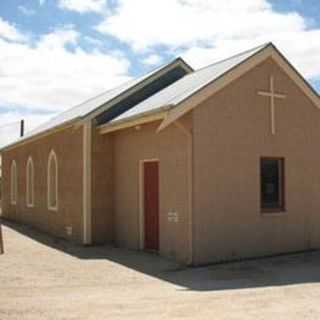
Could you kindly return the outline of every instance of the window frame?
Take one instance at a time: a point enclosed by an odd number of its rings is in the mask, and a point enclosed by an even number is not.
[[[260,207],[261,214],[284,213],[286,212],[286,204],[285,187],[286,183],[285,170],[285,158],[283,157],[272,157],[268,156],[266,157],[260,157]],[[263,160],[271,160],[276,161],[278,162],[279,174],[278,189],[279,187],[279,206],[272,208],[268,208],[263,206],[262,195],[262,164]]]
[[[52,149],[49,154],[47,166],[47,202],[48,210],[54,211],[58,211],[58,159],[56,154],[54,150]],[[55,173],[55,177],[54,177],[56,181],[55,186],[55,190],[56,202],[54,207],[51,203],[52,203],[51,194],[52,194],[51,189],[51,177],[50,173],[51,163],[54,160],[56,169]]]
[[[17,204],[18,194],[18,179],[17,164],[15,160],[12,160],[10,168],[10,201],[11,205],[15,205]],[[14,171],[14,178],[13,175],[13,169]]]
[[[28,157],[26,168],[26,206],[31,208],[34,207],[34,164],[33,160],[31,156]],[[29,166],[31,166],[31,178],[29,175]],[[30,190],[31,192],[31,202],[29,202],[30,194]],[[29,189],[30,183],[31,180],[31,190]]]

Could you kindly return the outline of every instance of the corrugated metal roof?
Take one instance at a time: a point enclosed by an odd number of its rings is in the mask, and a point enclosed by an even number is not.
[[[117,87],[107,91],[74,107],[63,112],[31,131],[27,132],[24,138],[28,138],[29,137],[58,126],[64,123],[83,117],[109,101],[116,97],[123,92],[127,90],[138,83],[144,79],[139,78],[137,79],[131,80]]]
[[[107,104],[124,94],[131,89],[132,89],[146,81],[150,78],[156,75],[166,68],[170,68],[178,63],[182,65],[191,72],[192,68],[187,64],[181,58],[177,58],[171,62],[156,69],[142,76],[135,79],[130,80],[114,88],[103,93],[80,104],[59,114],[45,123],[26,133],[24,137],[18,139],[5,146],[1,146],[4,148],[14,144],[19,143],[32,137],[65,124],[73,121],[79,119],[83,118]]]
[[[135,86],[151,76],[165,67],[163,66],[153,71],[135,79],[130,80],[118,86],[90,99],[78,105],[59,114],[55,117],[46,122],[42,125],[29,132],[25,136],[25,138],[50,129],[62,124],[78,118],[82,118],[113,99],[117,97],[129,89]]]
[[[167,106],[174,107],[189,97],[233,68],[269,45],[270,44],[266,44],[241,53],[193,72],[191,68],[180,58],[175,59],[174,61],[138,78],[129,81],[113,89],[107,91],[79,105],[64,112],[28,133],[22,138],[9,145],[12,145],[21,142],[27,139],[59,126],[85,117],[115,99],[154,75],[161,70],[177,62],[181,62],[189,69],[191,73],[158,92],[129,110],[112,120],[112,124],[118,121],[125,121],[130,118],[138,116],[141,114],[148,113]]]
[[[166,88],[140,103],[134,107],[113,120],[112,124],[118,121],[124,121],[127,119],[138,116],[140,114],[148,113],[167,106],[174,107],[192,95],[230,70],[269,45],[268,43],[263,45],[241,53],[203,68],[195,71],[187,75]]]

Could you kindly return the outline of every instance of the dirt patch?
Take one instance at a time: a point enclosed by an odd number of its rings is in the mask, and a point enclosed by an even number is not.
[[[30,228],[11,224],[3,227],[5,243],[5,255],[0,256],[0,320],[77,319],[211,319],[292,319],[320,319],[320,307],[318,302],[320,294],[320,252],[311,253],[190,269],[183,268],[175,263],[154,255],[105,246],[90,248],[75,246],[61,240],[53,239]]]

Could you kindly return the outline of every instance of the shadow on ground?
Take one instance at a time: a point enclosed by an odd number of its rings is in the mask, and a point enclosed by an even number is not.
[[[111,246],[100,246],[88,247],[78,246],[64,240],[53,238],[32,228],[27,226],[6,221],[2,221],[3,225],[16,231],[40,243],[80,259],[93,260],[102,259],[110,261],[182,287],[180,290],[211,291],[264,287],[291,285],[320,282],[320,251],[315,251],[265,258],[193,268],[187,268],[154,254],[138,251],[122,249]]]

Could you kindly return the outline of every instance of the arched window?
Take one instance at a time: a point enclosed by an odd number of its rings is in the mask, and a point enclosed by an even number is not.
[[[52,149],[51,151],[48,160],[48,175],[47,179],[48,187],[47,185],[48,191],[48,209],[53,210],[58,210],[58,165],[56,153]]]
[[[11,164],[11,191],[10,189],[11,197],[11,204],[16,204],[17,202],[17,189],[18,191],[17,182],[17,167],[16,162],[14,159]]]
[[[34,166],[33,161],[31,157],[29,157],[27,162],[26,171],[26,202],[28,207],[33,207],[34,205]]]

